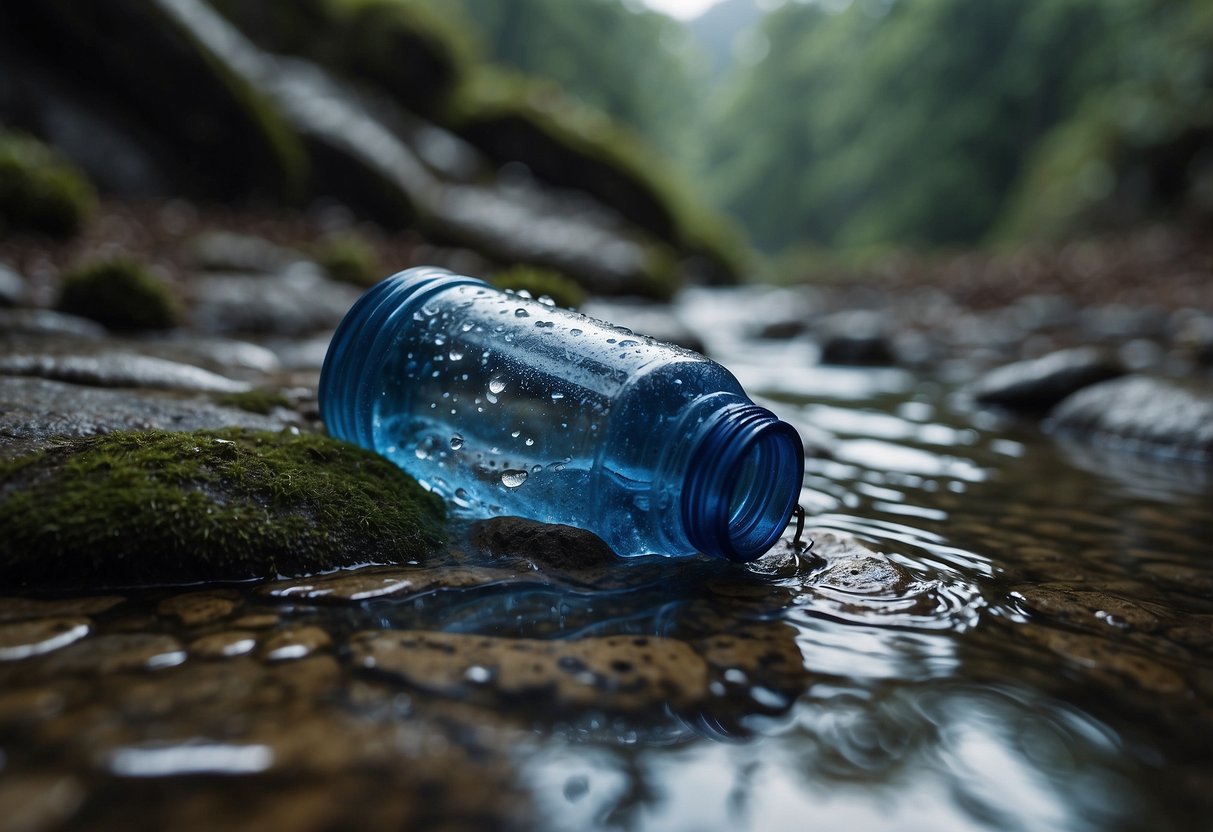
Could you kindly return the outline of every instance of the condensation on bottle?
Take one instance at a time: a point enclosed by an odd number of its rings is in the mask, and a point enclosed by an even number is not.
[[[804,466],[803,444],[794,428],[748,398],[733,374],[700,354],[438,268],[417,267],[375,284],[347,313],[329,346],[320,381],[320,410],[331,435],[380,453],[445,500],[450,514],[469,518],[510,515],[580,527],[598,534],[620,555],[705,553],[744,563],[769,550],[787,525],[799,498]]]

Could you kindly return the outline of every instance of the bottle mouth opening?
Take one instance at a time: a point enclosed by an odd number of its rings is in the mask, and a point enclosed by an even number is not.
[[[683,497],[683,518],[689,541],[702,552],[739,562],[752,561],[767,551],[781,535],[797,504],[803,478],[804,462],[803,445],[795,429],[766,409],[752,404],[726,408],[714,416],[694,451]]]

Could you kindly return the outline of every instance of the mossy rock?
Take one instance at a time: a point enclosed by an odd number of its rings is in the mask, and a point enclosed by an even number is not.
[[[182,318],[181,308],[167,285],[153,275],[141,261],[126,256],[82,262],[62,274],[57,306],[61,311],[92,319],[112,329],[133,331],[167,329],[176,326]]]
[[[96,205],[96,194],[90,182],[75,168],[42,143],[18,133],[4,132],[0,134],[0,232],[9,230],[37,232],[53,236],[68,236],[79,232],[93,215]]]
[[[416,112],[429,115],[439,110],[462,79],[465,65],[472,59],[474,50],[470,38],[443,15],[416,0],[294,0],[289,3],[249,3],[244,0],[216,0],[211,4],[254,41],[271,51],[300,55],[346,75],[371,84],[388,93],[395,101]]]
[[[365,563],[401,563],[423,559],[441,542],[443,504],[396,467],[371,452],[319,435],[226,430],[185,433],[159,431],[127,432],[67,440],[54,447],[0,465],[0,585],[9,591],[63,591],[253,579],[306,574]]]
[[[673,175],[669,166],[640,138],[605,115],[570,99],[554,84],[493,67],[469,74],[453,95],[444,116],[449,126],[487,155],[500,162],[521,161],[542,181],[587,192],[684,256],[698,281],[711,283],[737,283],[751,255],[740,231],[691,194],[689,184]]]
[[[226,394],[218,397],[215,403],[223,406],[234,407],[252,413],[263,415],[268,415],[277,408],[292,409],[292,402],[280,391],[256,388],[248,391]]]
[[[576,308],[586,301],[587,293],[577,282],[555,270],[524,266],[516,266],[495,274],[491,279],[492,284],[503,290],[525,291],[535,298],[548,297],[559,307]]]
[[[311,252],[316,261],[325,271],[330,279],[361,287],[368,287],[385,276],[375,249],[361,236],[347,233],[326,238],[316,245]]]

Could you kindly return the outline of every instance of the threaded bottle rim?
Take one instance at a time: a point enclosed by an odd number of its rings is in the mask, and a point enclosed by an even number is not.
[[[688,540],[701,552],[739,562],[752,561],[767,551],[781,535],[797,505],[804,472],[804,447],[796,429],[765,408],[751,403],[727,405],[708,417],[691,452],[681,498],[682,521]]]
[[[414,267],[386,278],[373,286],[356,301],[339,324],[332,338],[322,367],[318,391],[320,412],[330,435],[366,447],[372,447],[373,409],[380,388],[371,380],[403,323],[412,321],[412,313],[433,293],[457,285],[488,285],[478,280],[435,267]]]

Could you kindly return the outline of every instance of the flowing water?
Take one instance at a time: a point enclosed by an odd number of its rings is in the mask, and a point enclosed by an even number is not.
[[[818,368],[806,342],[747,340],[737,304],[704,292],[683,301],[711,353],[784,418],[837,436],[830,454],[809,459],[802,494],[814,547],[805,553],[786,540],[750,567],[643,557],[612,568],[551,567],[456,547],[442,566],[366,571],[360,582],[292,581],[182,596],[167,592],[69,601],[39,609],[8,603],[0,666],[0,824],[22,829],[135,827],[482,828],[709,830],[873,829],[1188,830],[1213,829],[1213,477],[1208,469],[1059,442],[1036,426],[977,411],[948,383],[901,370]]]

